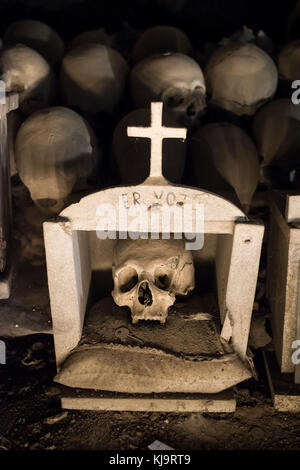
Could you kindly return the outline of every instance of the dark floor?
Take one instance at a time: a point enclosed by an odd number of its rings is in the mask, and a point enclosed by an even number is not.
[[[259,380],[252,379],[239,385],[236,391],[238,405],[235,414],[230,414],[106,412],[61,411],[59,395],[61,389],[52,381],[56,373],[52,334],[28,334],[36,331],[51,332],[50,311],[42,236],[42,218],[30,200],[25,203],[22,196],[19,209],[15,190],[14,189],[15,213],[15,236],[19,243],[18,267],[10,300],[0,302],[1,326],[2,335],[6,345],[7,363],[0,366],[0,449],[26,449],[119,450],[144,449],[155,440],[159,440],[178,450],[227,449],[249,449],[300,450],[300,415],[277,413],[272,405],[260,349],[256,353],[254,358]],[[19,337],[5,339],[14,335]]]
[[[252,379],[239,386],[236,390],[238,406],[234,414],[166,413],[106,412],[69,411],[66,413],[60,408],[59,387],[53,383],[55,368],[52,335],[33,335],[25,338],[17,338],[6,341],[7,353],[7,364],[0,367],[0,449],[16,450],[24,449],[55,450],[117,450],[146,449],[149,444],[157,439],[178,450],[212,450],[227,449],[238,450],[242,449],[269,450],[300,450],[300,419],[299,415],[277,413],[272,406],[260,353],[257,354],[256,364],[259,375],[259,382]]]

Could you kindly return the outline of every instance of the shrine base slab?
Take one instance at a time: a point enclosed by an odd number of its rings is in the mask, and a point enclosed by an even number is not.
[[[174,412],[229,413],[233,413],[236,409],[236,402],[232,388],[218,394],[193,394],[189,395],[185,394],[169,394],[137,395],[123,394],[108,392],[94,392],[76,389],[65,389],[62,393],[61,404],[64,409],[104,411],[163,412]]]
[[[263,353],[265,366],[272,397],[274,408],[282,412],[300,413],[300,385],[294,383],[294,373],[281,373],[274,353],[264,349]]]

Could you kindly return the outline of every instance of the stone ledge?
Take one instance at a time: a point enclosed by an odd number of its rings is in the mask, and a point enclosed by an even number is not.
[[[263,348],[263,354],[266,371],[274,407],[277,410],[283,412],[300,413],[300,385],[294,383],[294,374],[290,373],[281,373],[274,353]]]
[[[226,413],[233,413],[236,409],[236,400],[232,388],[217,394],[153,394],[149,395],[133,394],[121,394],[109,392],[94,392],[76,389],[64,388],[61,400],[62,408],[69,409],[83,410],[106,411],[161,412],[177,412]]]

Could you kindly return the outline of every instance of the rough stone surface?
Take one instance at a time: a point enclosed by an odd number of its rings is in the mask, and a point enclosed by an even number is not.
[[[80,344],[113,343],[118,343],[130,345],[141,345],[172,353],[176,355],[195,357],[217,357],[224,354],[224,347],[220,339],[218,329],[218,320],[215,308],[211,311],[200,309],[207,303],[205,298],[195,295],[185,301],[176,303],[170,307],[166,325],[162,325],[157,322],[140,322],[134,326],[131,322],[129,309],[116,306],[111,297],[106,297],[97,302],[87,314]],[[120,328],[128,328],[129,337],[119,338],[118,332]]]
[[[205,413],[231,413],[235,411],[236,407],[236,401],[234,397],[232,389],[218,394],[206,395],[196,395],[179,398],[177,393],[165,398],[157,397],[151,397],[141,398],[136,396],[124,398],[99,396],[96,394],[92,395],[88,393],[83,393],[78,390],[76,396],[71,396],[66,393],[62,400],[62,408],[82,410],[111,411],[165,412],[188,413],[192,412]]]
[[[70,387],[131,393],[157,393],[168,392],[199,393],[217,393],[233,386],[251,377],[251,372],[236,354],[228,354],[218,359],[200,360],[191,360],[181,359],[153,348],[112,344],[100,344],[80,347],[68,356],[54,381]]]

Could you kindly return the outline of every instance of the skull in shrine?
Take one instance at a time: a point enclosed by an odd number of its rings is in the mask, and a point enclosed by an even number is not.
[[[152,101],[162,101],[164,104],[164,108],[172,113],[178,123],[189,126],[195,123],[203,112],[206,106],[206,90],[203,73],[199,65],[192,58],[180,53],[164,53],[166,54],[154,55],[143,60],[136,65],[132,70],[130,79],[131,83],[131,91],[133,103],[136,108],[144,108],[149,106]]]
[[[118,306],[127,306],[131,309],[132,322],[136,323],[140,320],[156,320],[165,324],[168,314],[168,308],[173,305],[177,296],[186,296],[194,290],[194,267],[192,253],[184,248],[184,240],[165,240],[140,239],[136,240],[119,240],[114,251],[112,271],[113,272],[114,288],[111,295]]]

